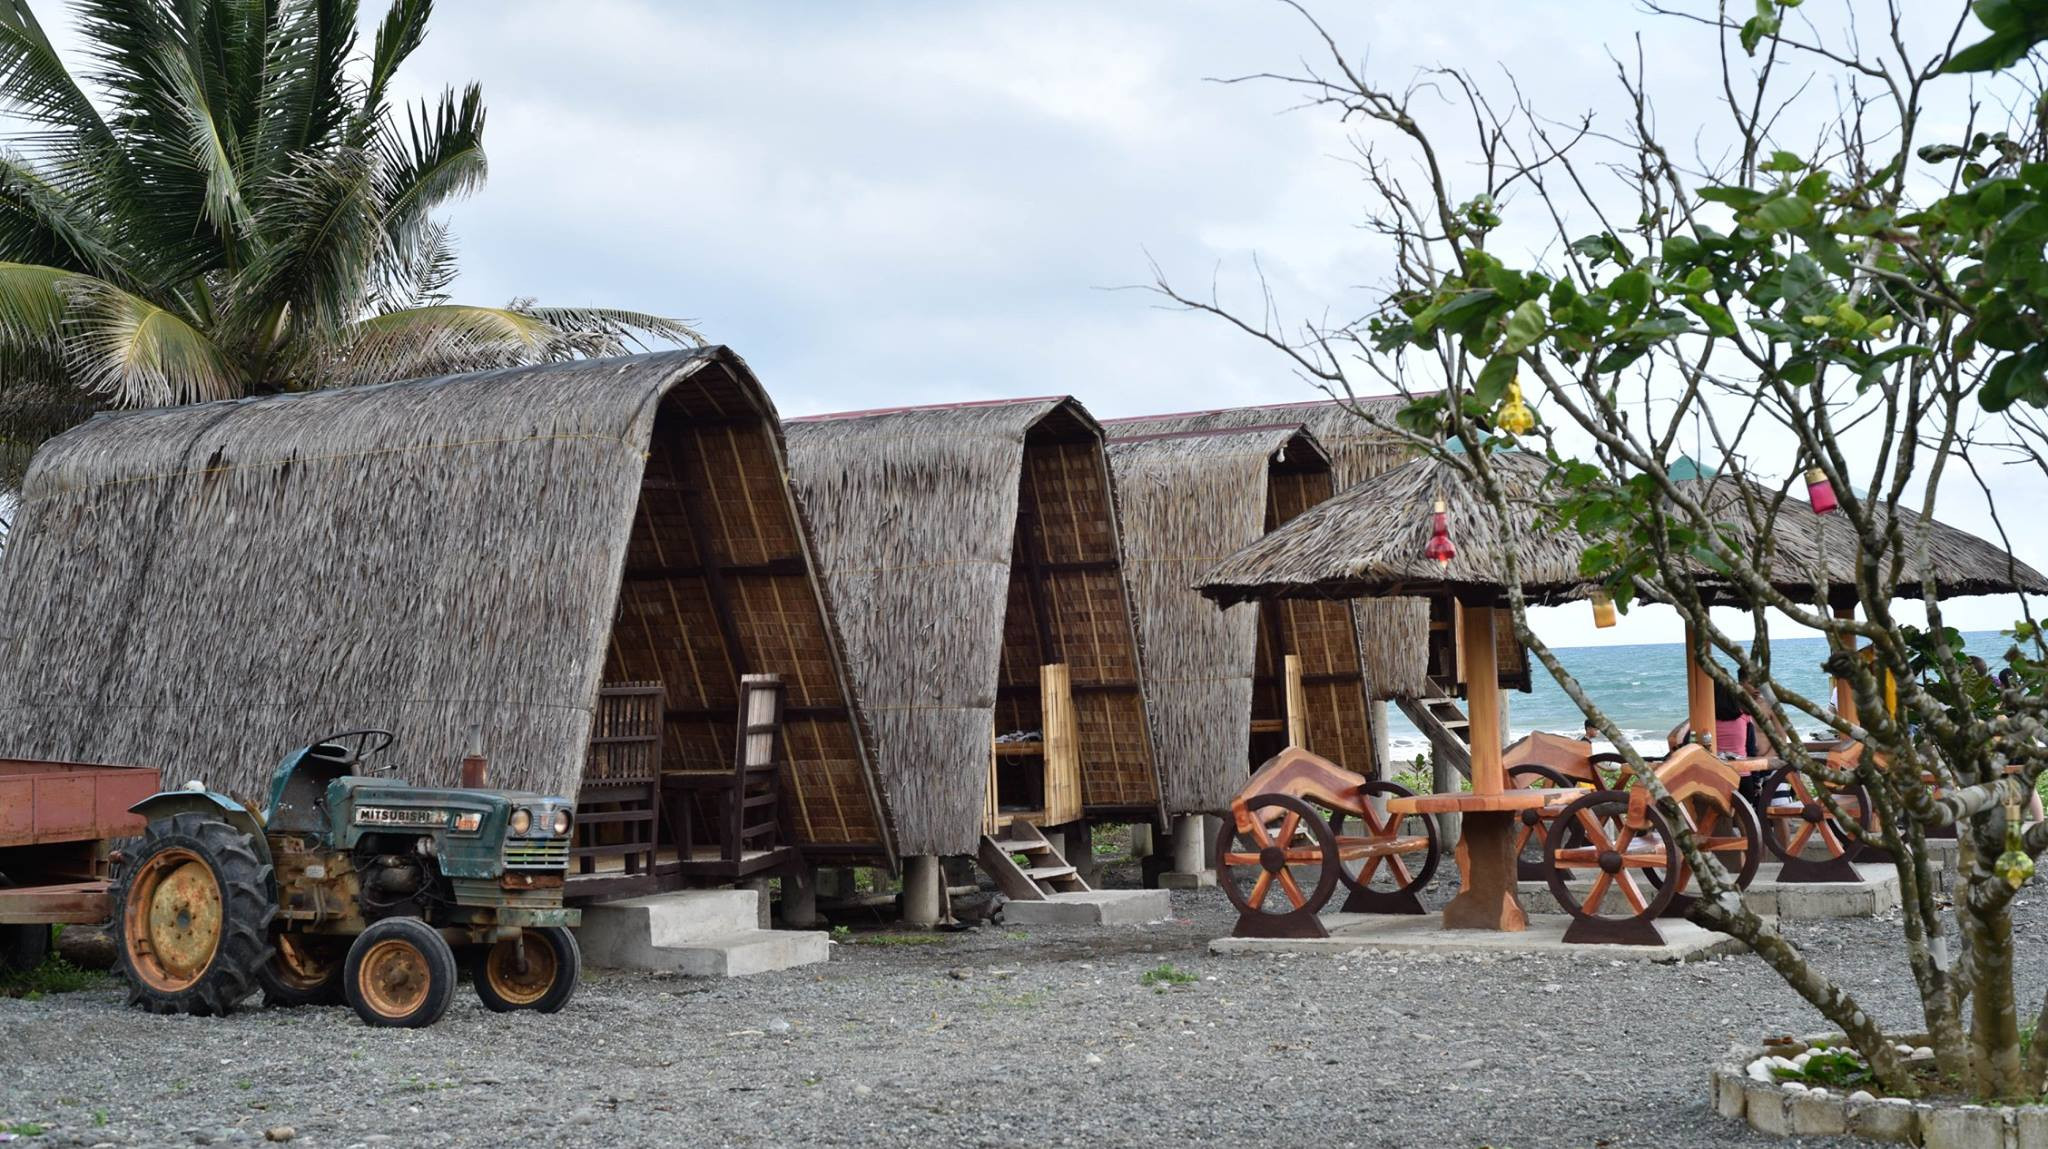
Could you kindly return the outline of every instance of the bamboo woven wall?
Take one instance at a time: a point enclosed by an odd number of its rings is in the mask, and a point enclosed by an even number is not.
[[[17,530],[0,569],[0,740],[6,754],[159,765],[172,783],[191,778],[253,794],[287,751],[334,730],[384,726],[399,735],[390,756],[404,778],[452,784],[473,723],[480,725],[498,785],[573,794],[584,766],[594,701],[617,618],[639,622],[654,643],[701,651],[698,619],[671,616],[667,635],[653,633],[639,596],[619,593],[649,458],[657,419],[725,421],[741,449],[706,466],[751,487],[753,519],[722,536],[732,546],[757,531],[764,545],[801,563],[804,549],[780,464],[773,407],[738,357],[720,347],[99,417],[47,444],[29,471]],[[848,709],[841,745],[796,771],[805,804],[831,803],[844,817],[810,821],[818,841],[886,847],[887,810]],[[828,601],[812,578],[778,586],[781,614],[757,610],[749,625],[796,626],[799,593],[811,602],[807,651],[830,629]],[[852,697],[816,657],[788,669],[819,696]]]
[[[1253,718],[1280,719],[1286,714],[1277,652],[1302,650],[1309,676],[1310,747],[1334,750],[1348,734],[1370,762],[1370,745],[1352,614],[1345,603],[1269,603],[1220,610],[1191,589],[1203,571],[1281,521],[1330,493],[1328,459],[1298,424],[1220,432],[1184,432],[1111,440],[1110,453],[1123,515],[1125,549],[1144,645],[1147,688],[1169,814],[1221,811],[1242,787],[1249,763]],[[1350,697],[1344,700],[1340,683],[1347,672]]]
[[[1409,450],[1354,411],[1353,406],[1390,421],[1404,401],[1397,398],[1370,398],[1352,404],[1323,400],[1110,420],[1105,425],[1112,437],[1283,424],[1302,424],[1329,456],[1334,487],[1339,492],[1382,474],[1405,461]],[[1424,600],[1407,598],[1357,599],[1354,609],[1370,695],[1376,699],[1429,696],[1426,654],[1428,607]]]
[[[903,854],[963,855],[976,849],[984,812],[992,727],[1036,722],[1040,633],[1027,584],[1012,573],[1027,546],[1040,562],[1074,568],[1045,571],[1046,622],[1074,681],[1084,803],[1154,805],[1158,784],[1138,681],[1137,643],[1118,559],[1116,528],[1098,428],[1076,402],[1050,398],[793,419],[787,426],[792,470],[841,616],[854,676],[874,728]]]

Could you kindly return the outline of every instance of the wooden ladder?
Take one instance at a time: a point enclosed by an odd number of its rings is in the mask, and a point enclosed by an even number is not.
[[[1080,878],[1075,867],[1031,823],[1013,822],[1001,831],[1006,837],[983,835],[979,843],[978,860],[1008,899],[1024,901],[1042,901],[1057,893],[1088,892],[1091,887]],[[1016,859],[1021,855],[1029,861],[1021,866]]]
[[[1397,706],[1430,742],[1434,754],[1469,778],[1471,772],[1469,738],[1469,721],[1452,687],[1432,676],[1428,681],[1433,696],[1419,699],[1396,698]]]

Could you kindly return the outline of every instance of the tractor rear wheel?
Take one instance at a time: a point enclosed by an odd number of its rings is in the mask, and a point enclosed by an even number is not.
[[[450,1005],[458,976],[453,951],[438,931],[417,918],[385,918],[371,924],[351,945],[345,961],[343,979],[346,998],[364,1022],[372,1026],[416,1028],[430,1026],[440,1019]]]
[[[224,1016],[255,988],[257,973],[270,958],[268,927],[277,910],[270,894],[270,868],[259,860],[250,836],[219,818],[189,811],[150,823],[140,844],[131,850],[112,889],[113,933],[119,966],[130,984],[129,1001],[153,1012]]]
[[[344,999],[342,977],[349,939],[284,931],[275,937],[275,951],[271,960],[258,971],[258,979],[264,991],[266,1007],[286,1007],[340,1004]]]
[[[524,1009],[550,1014],[565,1006],[580,982],[581,950],[571,931],[561,927],[526,928],[521,939],[506,939],[476,949],[472,969],[474,988],[483,1005],[496,1013]]]

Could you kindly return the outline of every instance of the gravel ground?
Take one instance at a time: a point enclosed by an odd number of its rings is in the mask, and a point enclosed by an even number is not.
[[[1319,1146],[1667,1147],[1790,1146],[1714,1116],[1707,1104],[1706,1069],[1730,1041],[1819,1028],[1819,1019],[1751,956],[1673,967],[1524,959],[1305,956],[1211,957],[1204,946],[1231,921],[1222,895],[1210,890],[1175,894],[1176,920],[1140,929],[986,927],[914,945],[859,932],[823,966],[720,983],[598,970],[560,1015],[488,1014],[465,992],[442,1024],[426,1031],[369,1030],[346,1009],[248,1010],[226,1019],[158,1018],[125,1008],[116,986],[36,1000],[0,1000],[0,1122],[46,1125],[29,1146],[251,1144],[281,1124],[296,1130],[295,1146],[590,1146],[844,1144],[1107,1145],[1238,1143]],[[1892,923],[1856,920],[1791,926],[1793,937],[1895,1024],[1918,1014]],[[2048,927],[2048,908],[2034,895],[2017,909],[2023,939]],[[2024,991],[2048,989],[2048,959],[2023,952]],[[1143,974],[1165,962],[1197,979],[1167,988],[1141,984]]]

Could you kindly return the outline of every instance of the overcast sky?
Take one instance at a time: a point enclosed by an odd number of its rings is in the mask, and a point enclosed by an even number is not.
[[[1160,309],[1153,296],[1117,288],[1149,280],[1148,253],[1178,281],[1200,289],[1214,275],[1226,298],[1249,306],[1255,254],[1289,315],[1358,312],[1386,273],[1383,254],[1357,229],[1366,192],[1346,163],[1346,131],[1274,85],[1221,86],[1206,78],[1289,68],[1321,48],[1297,15],[1272,0],[822,3],[440,0],[427,43],[406,67],[413,95],[477,79],[489,105],[490,184],[451,214],[464,258],[458,296],[487,304],[530,295],[545,303],[623,306],[689,318],[750,361],[786,415],[883,405],[1071,392],[1104,417],[1315,397],[1274,353],[1206,318]],[[1516,76],[1537,104],[1561,118],[1591,109],[1617,129],[1623,116],[1608,47],[1628,54],[1640,33],[1664,121],[1681,127],[1721,98],[1709,37],[1616,0],[1472,0],[1347,2],[1314,4],[1338,39],[1390,83],[1439,63]],[[1593,632],[1580,606],[1546,613],[1540,628],[1557,643],[1659,641],[1675,637],[1675,619],[1643,611],[1613,631]],[[1953,607],[1965,625],[1999,627],[2015,615],[2009,604],[1981,599]],[[1978,530],[1986,520],[1959,485],[1943,517]],[[61,47],[71,44],[68,12],[34,0]],[[2031,540],[2021,556],[2048,567]],[[382,10],[364,0],[367,26]]]

